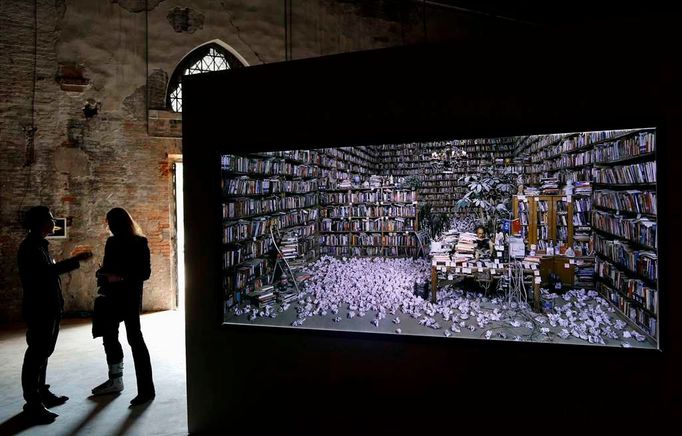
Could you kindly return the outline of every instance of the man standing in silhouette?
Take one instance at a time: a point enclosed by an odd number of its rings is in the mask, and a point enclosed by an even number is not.
[[[30,208],[25,217],[25,225],[29,232],[19,247],[18,256],[18,267],[23,289],[23,316],[27,324],[27,347],[22,368],[22,385],[25,402],[24,411],[32,421],[43,423],[51,422],[59,415],[46,408],[62,404],[67,401],[68,397],[54,395],[45,383],[47,362],[55,347],[64,303],[59,275],[79,268],[81,260],[89,259],[92,255],[91,250],[83,249],[72,252],[73,257],[56,263],[50,255],[48,249],[49,242],[44,238],[54,231],[54,219],[49,209],[44,206]]]

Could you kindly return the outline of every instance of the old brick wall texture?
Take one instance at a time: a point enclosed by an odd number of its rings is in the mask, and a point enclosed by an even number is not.
[[[173,269],[172,169],[168,154],[181,153],[181,115],[164,112],[164,84],[184,57],[199,45],[218,40],[250,65],[284,60],[284,2],[267,0],[232,1],[166,0],[148,2],[150,10],[144,11],[144,2],[73,0],[2,0],[0,10],[0,181],[0,323],[20,320],[22,292],[16,268],[16,250],[25,233],[18,222],[21,211],[38,204],[48,205],[56,216],[69,217],[68,239],[51,241],[51,251],[56,260],[66,257],[77,244],[90,244],[95,254],[94,260],[83,263],[80,269],[62,277],[67,313],[91,312],[96,290],[94,274],[102,258],[107,232],[104,216],[111,207],[126,207],[148,236],[152,257],[152,276],[145,286],[143,309],[147,311],[172,309],[175,305],[176,281]],[[417,2],[375,1],[295,0],[291,23],[292,57],[299,58],[412,43],[423,39],[422,12]],[[168,18],[169,11],[177,7],[190,9],[194,15],[205,17],[202,25],[191,32],[177,31]],[[30,145],[25,132],[35,128],[33,162],[27,163]],[[83,109],[87,102],[98,107],[97,113],[85,115]],[[452,27],[454,33],[461,32],[459,26]],[[147,76],[151,87],[147,96]]]

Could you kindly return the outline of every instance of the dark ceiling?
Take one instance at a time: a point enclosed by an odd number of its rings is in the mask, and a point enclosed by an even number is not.
[[[672,10],[671,1],[666,4],[658,0],[635,2],[620,1],[576,0],[571,1],[563,0],[558,1],[550,0],[540,1],[536,0],[496,1],[488,0],[412,0],[416,3],[424,3],[428,6],[458,9],[466,12],[524,21],[539,24],[568,24],[572,22],[581,22],[597,20],[626,20],[659,19],[670,16]]]
[[[636,2],[605,0],[485,0],[334,0],[340,4],[351,5],[357,10],[354,12],[362,16],[386,18],[398,22],[409,20],[417,22],[425,16],[446,16],[440,12],[446,11],[470,17],[486,18],[496,21],[514,22],[540,27],[558,28],[563,31],[578,27],[611,29],[625,26],[650,28],[659,31],[660,27],[675,28],[678,15],[674,10],[673,2],[660,0],[647,0]]]

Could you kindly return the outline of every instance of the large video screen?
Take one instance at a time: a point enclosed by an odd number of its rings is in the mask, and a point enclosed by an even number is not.
[[[659,334],[656,175],[656,131],[653,127],[632,129],[393,144],[367,145],[221,155],[223,227],[223,261],[224,323],[229,324],[374,333],[388,335],[438,336],[444,340],[463,339],[497,340],[657,349]]]

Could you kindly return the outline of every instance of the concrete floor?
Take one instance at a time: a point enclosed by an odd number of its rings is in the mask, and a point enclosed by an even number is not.
[[[49,362],[47,376],[47,382],[56,394],[67,395],[70,399],[65,404],[51,409],[60,415],[53,424],[29,426],[20,412],[24,403],[20,384],[21,368],[26,345],[25,330],[19,327],[0,329],[0,434],[43,435],[187,435],[186,373],[185,361],[184,312],[166,311],[141,316],[142,329],[151,357],[157,396],[152,403],[134,408],[129,408],[129,402],[136,394],[134,366],[130,349],[125,339],[125,326],[121,323],[120,336],[124,351],[124,391],[118,396],[111,395],[96,397],[90,395],[90,389],[107,379],[107,366],[100,338],[92,340],[90,319],[68,319],[63,321],[56,349]]]

